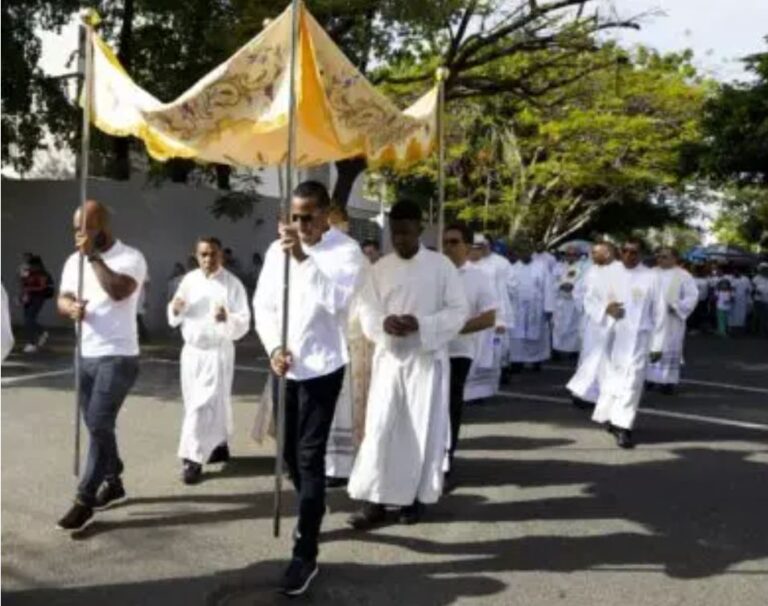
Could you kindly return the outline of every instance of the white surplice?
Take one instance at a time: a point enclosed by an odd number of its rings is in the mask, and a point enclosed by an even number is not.
[[[683,348],[686,330],[686,320],[695,309],[699,301],[699,289],[696,282],[689,272],[678,266],[668,269],[657,268],[653,270],[656,274],[667,304],[666,332],[662,352],[662,359],[657,362],[648,364],[647,380],[654,383],[665,384],[678,384],[680,377],[680,369],[683,359]]]
[[[554,278],[543,261],[525,263],[519,261],[512,266],[512,289],[513,325],[510,331],[510,361],[514,363],[538,363],[550,359],[551,347],[550,323],[545,319],[545,314],[554,312],[555,302]]]
[[[478,351],[482,354],[475,359],[468,374],[464,400],[469,401],[493,396],[498,392],[502,368],[507,363],[509,354],[509,331],[513,323],[513,318],[510,295],[512,265],[507,259],[495,252],[470,264],[482,272],[493,290],[497,302],[495,327],[504,332],[493,330],[484,331],[478,335]]]
[[[214,448],[230,439],[233,428],[231,402],[231,392],[234,372],[235,354],[234,342],[246,334],[249,328],[251,316],[245,289],[239,279],[222,267],[209,278],[199,269],[186,273],[174,295],[184,300],[185,306],[179,316],[173,313],[171,301],[168,306],[168,321],[171,327],[181,327],[184,344],[181,354],[181,385],[185,412],[178,453],[178,457],[205,464]],[[215,313],[219,306],[225,307],[227,317],[225,322],[216,322]]]
[[[449,373],[448,344],[459,332],[468,318],[468,306],[459,274],[447,257],[422,247],[412,259],[403,259],[392,252],[373,266],[360,297],[360,318],[364,334],[375,344],[372,378],[366,415],[365,432],[348,485],[349,495],[355,499],[378,503],[403,506],[412,504],[416,499],[425,504],[436,502],[441,494],[449,431]],[[404,337],[390,336],[383,331],[384,318],[393,315],[415,315],[419,324],[418,331]]]
[[[596,296],[594,292],[600,288],[603,281],[610,281],[612,272],[622,265],[615,261],[607,265],[590,264],[575,291],[575,299],[579,305],[582,316],[581,343],[581,348],[576,372],[565,387],[576,397],[587,402],[596,403],[599,395],[599,381],[603,362],[605,357],[606,343],[609,331],[605,323],[595,321],[589,314],[585,313],[585,299]]]
[[[585,309],[595,322],[608,327],[608,336],[600,380],[600,394],[592,417],[595,422],[602,423],[608,422],[619,428],[632,429],[643,392],[649,355],[651,351],[661,352],[664,342],[666,321],[666,302],[656,274],[642,264],[632,269],[628,269],[622,265],[611,271],[610,280],[601,280],[598,288],[591,291],[585,299]],[[625,316],[618,321],[607,314],[606,309],[610,302],[623,303]]]
[[[751,301],[752,285],[748,277],[742,275],[738,277],[732,276],[726,276],[730,282],[733,289],[733,305],[729,314],[728,323],[730,328],[744,328],[746,325],[746,321]]]
[[[552,320],[552,345],[555,350],[563,352],[574,353],[579,352],[581,345],[582,315],[583,315],[581,304],[576,298],[579,291],[579,285],[584,276],[585,270],[584,264],[578,261],[571,263],[562,263],[557,265],[554,272],[555,293],[555,308]],[[569,286],[571,290],[563,290]]]

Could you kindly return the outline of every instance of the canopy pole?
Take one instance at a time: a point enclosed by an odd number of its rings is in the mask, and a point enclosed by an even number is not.
[[[437,124],[438,162],[438,211],[437,244],[438,251],[442,253],[443,247],[442,242],[445,218],[444,214],[445,208],[445,119],[444,111],[445,101],[445,82],[450,72],[447,67],[441,67],[436,70],[435,75],[438,85],[437,113],[436,120]]]
[[[87,181],[89,172],[90,120],[93,90],[93,29],[101,20],[94,9],[86,9],[80,15],[81,21],[79,31],[81,72],[83,80],[82,122],[81,129],[81,146],[79,162],[79,187],[80,231],[84,232],[86,228],[86,219],[85,206],[87,199]],[[82,351],[82,319],[75,323],[76,341],[74,368],[75,395],[74,418],[74,448],[73,473],[76,478],[80,476],[80,461],[81,425],[80,414]],[[85,259],[83,253],[79,251],[78,260],[77,300],[82,302],[84,285],[84,265]]]
[[[286,186],[282,202],[282,222],[286,225],[291,224],[291,203],[293,187],[293,173],[296,163],[296,78],[299,44],[301,0],[292,0],[292,27],[290,65],[287,160],[286,173]],[[285,415],[287,391],[287,379],[283,375],[279,380],[276,433],[275,482],[274,491],[273,534],[277,539],[280,535],[283,469],[283,457],[285,437]],[[286,352],[288,339],[289,304],[290,254],[286,252],[284,260],[281,350]]]

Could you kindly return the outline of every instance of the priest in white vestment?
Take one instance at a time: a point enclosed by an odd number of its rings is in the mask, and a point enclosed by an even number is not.
[[[366,415],[365,433],[348,486],[350,497],[366,502],[362,509],[348,520],[353,528],[364,530],[381,523],[386,517],[386,505],[399,507],[399,521],[406,524],[419,522],[424,504],[436,503],[442,492],[449,434],[449,368],[448,345],[464,326],[469,311],[460,276],[449,259],[420,245],[419,238],[422,230],[420,206],[410,201],[399,201],[390,212],[391,238],[394,252],[382,258],[371,270],[360,297],[360,315],[363,331],[375,345],[372,378]]]
[[[582,314],[581,347],[576,372],[565,387],[570,391],[573,404],[578,408],[592,408],[597,401],[599,394],[599,380],[605,353],[608,330],[604,323],[593,320],[585,311],[584,305],[586,298],[599,288],[603,280],[610,280],[612,271],[621,265],[614,257],[612,247],[603,241],[594,245],[592,249],[592,263],[586,271],[582,280],[578,283],[575,293],[575,298],[579,305]]]
[[[519,260],[512,266],[512,289],[513,325],[510,331],[510,367],[518,372],[524,364],[531,364],[535,372],[541,369],[541,363],[549,359],[551,355],[551,333],[550,324],[555,305],[555,290],[553,277],[546,263],[532,260],[531,249],[526,243],[519,243],[518,248]]]
[[[471,264],[483,273],[494,291],[498,304],[494,328],[483,331],[477,336],[478,346],[478,354],[474,359],[467,378],[464,395],[465,401],[481,400],[496,395],[501,381],[503,368],[508,364],[509,354],[509,334],[513,321],[510,292],[512,265],[506,258],[492,251],[488,237],[477,232],[473,238],[473,245],[470,254]]]
[[[699,289],[693,276],[678,264],[678,255],[674,249],[663,247],[657,253],[657,267],[653,270],[657,275],[667,306],[666,332],[662,352],[662,359],[649,365],[647,375],[648,389],[658,386],[661,393],[672,394],[680,379],[680,369],[683,362],[683,349],[688,317],[694,312],[699,301]]]
[[[200,238],[196,246],[196,257],[200,267],[186,274],[181,281],[172,300],[168,305],[168,322],[172,328],[181,327],[184,344],[181,354],[181,382],[184,412],[178,455],[183,461],[183,481],[188,484],[197,483],[201,477],[203,463],[226,462],[229,458],[228,441],[233,429],[231,398],[235,359],[234,341],[243,337],[249,329],[251,317],[246,291],[240,280],[222,266],[223,255],[221,244],[217,238]]]
[[[591,291],[585,301],[585,309],[595,322],[607,327],[609,331],[600,381],[600,393],[592,418],[597,423],[606,424],[621,448],[634,447],[632,432],[643,392],[648,362],[660,360],[665,334],[667,304],[655,273],[640,263],[642,246],[639,241],[627,240],[621,250],[622,266],[612,271],[611,280],[601,280],[599,288]]]
[[[733,292],[733,304],[730,311],[728,319],[728,325],[732,335],[735,329],[736,334],[746,331],[747,317],[751,308],[752,300],[752,284],[748,277],[745,276],[740,268],[734,267],[727,277],[731,284]]]
[[[580,261],[578,250],[574,247],[569,247],[565,252],[565,261],[556,266],[554,272],[554,279],[556,292],[555,299],[555,307],[552,322],[552,347],[556,352],[565,354],[575,358],[581,347],[582,308],[577,298],[579,287],[586,271],[585,264]]]

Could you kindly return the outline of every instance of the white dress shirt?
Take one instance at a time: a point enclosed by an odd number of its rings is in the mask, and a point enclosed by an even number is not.
[[[498,308],[495,290],[483,271],[479,269],[472,264],[467,262],[457,269],[464,286],[464,291],[469,307],[469,319],[471,319]],[[449,343],[449,357],[454,358],[465,358],[474,359],[477,353],[478,341],[478,336],[482,331],[474,333],[466,334],[460,334]]]
[[[286,376],[293,380],[305,380],[330,374],[349,362],[345,332],[349,304],[360,281],[365,259],[356,241],[335,228],[329,228],[318,243],[312,246],[301,245],[308,258],[299,263],[291,256],[288,326],[288,351],[292,354],[293,363]],[[278,240],[268,248],[253,300],[255,328],[269,356],[281,345],[284,254]]]

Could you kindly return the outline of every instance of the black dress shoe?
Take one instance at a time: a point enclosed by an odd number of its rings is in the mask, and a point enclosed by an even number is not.
[[[572,396],[571,400],[574,407],[575,407],[581,410],[586,410],[592,407],[592,403],[582,399],[575,396]]]
[[[330,489],[341,488],[347,486],[348,482],[348,478],[342,478],[326,476],[325,481],[325,486]]]
[[[617,429],[615,434],[616,438],[616,442],[619,447],[625,449],[632,449],[635,445],[632,438],[632,434],[630,430],[618,428]]]
[[[616,435],[615,434],[618,429],[614,426],[609,422],[608,422],[604,424],[604,428],[608,433]]]
[[[199,483],[202,477],[202,465],[198,463],[185,459],[183,463],[182,480],[184,484],[191,485]]]
[[[220,463],[227,463],[230,459],[230,452],[227,443],[223,443],[216,447],[212,452],[207,463],[211,464]]]
[[[383,505],[371,503],[366,503],[361,510],[353,514],[348,520],[348,524],[355,530],[369,530],[383,523],[386,518],[386,510]]]
[[[412,505],[406,506],[401,508],[399,513],[398,520],[401,524],[410,525],[417,524],[421,519],[424,509],[424,505],[417,500]]]

